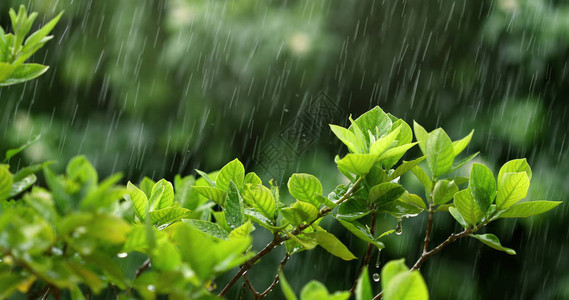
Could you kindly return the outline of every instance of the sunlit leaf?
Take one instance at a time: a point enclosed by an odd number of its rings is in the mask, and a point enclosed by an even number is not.
[[[290,194],[297,200],[310,203],[317,207],[321,206],[317,196],[321,196],[323,191],[322,186],[320,182],[315,176],[308,174],[300,173],[296,173],[291,176],[287,184]]]
[[[426,141],[425,146],[427,158],[426,159],[432,174],[435,179],[446,173],[449,172],[454,160],[454,152],[451,140],[444,130],[439,128],[430,133]]]
[[[494,249],[505,252],[508,254],[512,255],[516,255],[516,253],[513,249],[502,246],[499,240],[495,235],[491,234],[471,234],[470,236],[475,238],[477,239],[488,246]]]
[[[510,208],[500,215],[500,218],[524,218],[544,213],[554,208],[563,202],[559,201],[549,201],[541,200],[539,201],[533,201],[518,203],[511,206]]]
[[[483,213],[486,213],[493,202],[496,195],[496,182],[492,173],[489,168],[482,164],[475,163],[472,167],[470,174],[469,188],[476,203]]]
[[[526,197],[530,184],[529,178],[526,172],[522,172],[512,173],[508,172],[503,175],[502,179],[498,188],[498,192],[496,198],[496,205],[498,210],[504,209],[508,208],[522,199]]]
[[[228,182],[233,181],[238,188],[243,184],[244,180],[245,172],[243,164],[237,159],[234,160],[225,165],[219,172],[215,181],[216,187],[221,189],[225,191],[228,191],[230,183]]]

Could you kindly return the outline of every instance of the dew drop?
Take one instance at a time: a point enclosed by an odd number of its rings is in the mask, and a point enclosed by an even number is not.
[[[395,229],[395,234],[397,235],[401,235],[402,233],[402,221],[403,220],[399,219],[397,225]]]
[[[147,288],[150,292],[154,292],[156,290],[154,285],[148,285]]]
[[[380,281],[380,277],[379,273],[374,273],[372,276],[374,282],[378,282]]]
[[[118,253],[117,256],[117,257],[122,258],[126,258],[128,255],[128,253],[124,252],[120,252],[122,253]]]
[[[378,268],[380,267],[380,258],[381,250],[378,250],[378,252],[376,260],[375,267]]]

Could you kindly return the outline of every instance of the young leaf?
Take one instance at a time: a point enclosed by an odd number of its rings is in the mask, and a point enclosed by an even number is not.
[[[409,144],[416,144],[412,143],[413,137],[413,133],[410,127],[406,122],[401,119],[397,119],[393,124],[393,128],[401,127],[401,129],[396,139],[398,142],[398,146],[401,146]],[[383,164],[387,169],[391,169],[403,156],[406,150],[399,153],[398,155],[397,152],[403,148],[399,148],[399,150],[395,150],[389,151],[390,153],[381,159]]]
[[[357,147],[358,143],[356,137],[353,132],[343,127],[331,124],[329,125],[333,133],[346,145],[350,152],[354,153],[363,152],[364,149],[358,149]]]
[[[413,122],[413,126],[416,139],[423,154],[426,155],[427,151],[426,150],[426,145],[425,145],[428,138],[429,134],[421,125],[414,121]]]
[[[380,161],[386,165],[387,165],[387,168],[391,168],[398,160],[401,157],[406,153],[406,151],[413,147],[413,146],[417,144],[416,142],[414,143],[410,143],[399,146],[389,149],[381,154],[377,160]],[[391,161],[387,163],[383,161]],[[397,156],[397,160],[394,161],[394,160]]]
[[[98,177],[97,172],[91,163],[90,163],[85,156],[80,155],[73,158],[68,163],[66,168],[66,172],[69,178],[88,185],[95,186],[98,181]]]
[[[215,182],[216,186],[217,187],[225,191],[228,191],[230,181],[233,181],[238,188],[243,184],[244,180],[245,172],[243,164],[237,159],[235,159],[227,164],[220,170]]]
[[[244,223],[244,212],[243,201],[236,184],[231,181],[228,189],[227,198],[225,205],[225,215],[227,223],[230,227],[230,228],[234,229],[240,226]]]
[[[22,64],[16,67],[10,74],[7,78],[3,79],[0,83],[0,87],[18,84],[34,79],[40,76],[46,72],[49,68],[48,66],[37,64],[29,63],[31,64]]]
[[[149,178],[145,176],[139,185],[141,190],[144,192],[147,198],[150,198],[152,194],[152,189],[156,183],[156,182]]]
[[[396,138],[399,134],[401,130],[401,125],[393,130],[388,134],[382,137],[371,145],[369,153],[371,154],[378,155],[382,154],[384,152],[388,149],[393,146]]]
[[[309,203],[303,202],[296,202],[290,207],[281,209],[281,212],[284,218],[294,226],[298,225],[303,222],[309,222],[315,219],[318,215],[318,209],[313,205]]]
[[[468,145],[470,142],[474,132],[474,130],[472,130],[469,134],[462,139],[458,140],[453,142],[454,155],[456,156],[460,154]]]
[[[468,223],[464,220],[464,218],[458,210],[458,209],[452,206],[448,206],[448,211],[453,217],[462,227],[466,228],[468,227]]]
[[[523,218],[544,213],[554,208],[558,205],[562,203],[561,201],[549,201],[542,200],[538,201],[534,201],[518,203],[511,206],[510,208],[500,215],[500,218]]]
[[[191,215],[191,211],[185,208],[177,207],[167,207],[169,208],[164,208],[156,210],[149,212],[153,225],[158,226],[178,221],[184,218],[189,218]]]
[[[382,280],[381,284],[383,290],[387,289],[392,279],[398,275],[402,273],[408,272],[408,268],[405,264],[404,259],[399,259],[397,260],[392,260],[387,263],[386,263],[381,272],[381,276]]]
[[[488,246],[494,249],[501,251],[503,251],[510,255],[516,255],[516,254],[515,250],[505,247],[502,246],[499,240],[495,235],[491,234],[472,234],[469,236],[473,237],[477,239]]]
[[[455,207],[460,213],[464,219],[465,222],[470,225],[475,225],[481,220],[484,215],[484,213],[477,204],[471,193],[470,188],[455,193],[453,202]]]
[[[174,197],[174,192],[172,184],[164,179],[161,179],[154,185],[151,192],[151,196],[149,202],[152,210],[156,210],[170,207],[173,205],[175,196]]]
[[[243,239],[249,237],[250,233],[255,229],[251,222],[251,221],[248,220],[247,222],[231,231],[229,235],[229,239]]]
[[[490,169],[484,165],[478,163],[474,163],[471,170],[470,175],[469,188],[476,203],[482,211],[483,213],[487,212],[494,199],[496,195],[496,182],[492,173]]]
[[[216,187],[204,186],[194,186],[193,189],[194,189],[201,195],[221,206],[225,206],[225,192],[222,190]]]
[[[459,190],[458,186],[453,181],[445,180],[439,180],[435,185],[433,192],[433,204],[438,205],[445,204],[453,198],[455,193]]]
[[[144,221],[145,218],[148,211],[148,200],[146,196],[143,191],[139,189],[129,181],[127,184],[127,194],[125,194],[125,199],[132,201],[134,209],[136,215],[140,221]]]
[[[283,271],[279,271],[279,279],[281,286],[281,288],[285,297],[286,300],[297,300],[297,298],[284,275]]]
[[[526,172],[529,180],[531,181],[532,175],[532,171],[526,159],[525,158],[523,159],[519,159],[511,160],[505,163],[501,168],[498,175],[498,184],[500,185],[503,179],[503,177],[506,173],[525,172]]]
[[[383,243],[375,239],[375,238],[371,233],[369,229],[360,223],[356,221],[352,221],[337,219],[343,226],[359,238],[364,241],[368,243],[372,243],[374,245],[379,249],[383,249],[385,247]]]
[[[391,279],[386,289],[384,289],[384,300],[428,300],[429,298],[428,291],[425,282],[418,270],[410,272],[404,272],[397,275]]]
[[[290,194],[297,200],[310,203],[317,207],[320,207],[320,202],[316,196],[321,196],[323,191],[322,186],[319,180],[313,175],[300,173],[296,173],[291,176],[287,184]]]
[[[317,241],[320,246],[333,255],[347,261],[357,259],[341,241],[336,238],[333,234],[323,231],[315,231],[306,235],[313,238]]]
[[[229,239],[229,232],[224,229],[219,225],[208,221],[191,219],[183,219],[183,222],[189,224],[194,228],[211,236],[221,240],[225,240]],[[211,249],[207,250],[210,251]]]
[[[500,183],[496,199],[496,205],[498,210],[500,210],[508,208],[522,199],[526,197],[529,188],[530,182],[527,173],[523,172],[511,173],[509,172],[504,174]]]
[[[276,202],[272,193],[268,188],[259,184],[254,185],[248,185],[243,194],[243,198],[246,203],[262,214],[269,219],[272,220],[276,212]]]
[[[411,170],[413,173],[424,187],[429,195],[432,190],[432,186],[433,184],[431,180],[425,171],[419,166],[414,166]]]
[[[368,267],[364,266],[360,277],[356,286],[355,295],[356,300],[371,300],[373,296],[370,282],[369,278]]]
[[[452,166],[450,172],[453,172],[465,165],[477,156],[481,152],[477,152],[473,154],[459,161],[459,162]]]
[[[14,182],[13,183],[9,194],[9,198],[12,198],[23,192],[28,189],[37,181],[37,177],[33,174],[31,174],[26,177],[18,181]],[[1,195],[0,198],[1,200]]]
[[[369,202],[371,203],[373,202],[379,204],[386,204],[399,198],[406,190],[400,185],[396,183],[390,182],[386,182],[375,186],[370,189],[369,194]]]
[[[262,185],[262,181],[258,176],[257,174],[253,172],[248,172],[250,173],[247,173],[244,180],[244,184],[250,184],[254,185],[257,184]]]
[[[398,167],[395,170],[388,178],[388,180],[393,180],[411,170],[427,157],[426,156],[422,156],[412,161],[403,161],[403,163]]]
[[[18,148],[14,149],[10,149],[6,151],[5,158],[3,162],[7,162],[8,160],[22,151],[26,149],[38,141],[41,137],[41,135],[38,135]]]
[[[362,176],[368,173],[377,160],[377,155],[369,154],[347,154],[346,156],[338,161],[337,162],[338,167],[342,170],[345,170],[357,175]]]
[[[371,212],[366,205],[357,199],[352,198],[343,202],[339,207],[337,213],[336,218],[347,220],[355,220],[360,218],[370,213]]]
[[[392,127],[392,122],[388,115],[380,108],[376,106],[359,117],[353,122],[361,129],[365,137],[365,141],[369,144],[370,141],[368,132],[370,132],[377,138],[387,134]],[[350,130],[354,131],[356,125],[352,124],[349,128]]]
[[[0,201],[6,200],[9,197],[13,182],[12,174],[10,172],[7,165],[0,165]]]
[[[428,164],[434,179],[442,175],[447,173],[451,168],[454,158],[454,152],[451,140],[444,130],[439,128],[430,133],[426,141],[425,145]]]
[[[210,187],[216,187],[216,185],[214,181],[210,178],[208,174],[200,170],[196,169],[195,170],[201,177],[202,178],[208,183]]]

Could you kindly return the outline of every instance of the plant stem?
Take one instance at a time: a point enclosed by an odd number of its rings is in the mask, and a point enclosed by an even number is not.
[[[429,204],[428,214],[428,218],[427,225],[424,242],[423,253],[427,253],[429,250],[430,237],[432,228],[433,218],[433,204],[431,200]]]
[[[242,265],[240,269],[226,285],[218,295],[223,297],[238,280],[248,270],[262,257],[266,255],[279,245],[291,238],[288,236],[280,237],[276,232],[273,239],[269,244],[268,244],[258,253]],[[324,206],[319,212],[318,216],[310,222],[301,224],[289,234],[296,235],[300,234],[304,230],[309,227],[317,220],[328,214],[333,209],[326,206]],[[347,200],[356,190],[363,181],[364,177],[362,176],[356,180],[352,186],[336,203],[338,205]]]
[[[274,289],[279,280],[280,272],[282,272],[285,265],[290,257],[291,256],[287,253],[286,253],[284,258],[281,261],[279,266],[279,270],[278,270],[272,283],[271,284],[261,295],[263,298]]]
[[[363,273],[364,268],[368,265],[370,260],[374,245],[372,243],[368,243],[368,247],[366,253],[362,262],[362,265],[359,273],[350,290],[350,292],[352,296],[355,294],[355,290],[358,282]],[[370,232],[372,236],[373,236],[375,232],[375,225],[377,212],[375,210],[371,213]]]

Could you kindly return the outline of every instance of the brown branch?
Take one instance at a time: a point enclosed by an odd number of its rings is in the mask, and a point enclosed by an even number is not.
[[[243,276],[245,285],[247,286],[253,295],[255,300],[259,299],[259,295],[260,295],[255,289],[249,279],[247,275],[248,274],[244,274]]]
[[[429,250],[429,246],[431,233],[433,220],[433,209],[434,207],[432,202],[430,201],[429,205],[428,214],[428,220],[427,225],[424,242],[423,253],[427,253]]]
[[[357,283],[363,274],[364,267],[368,265],[371,258],[371,254],[373,250],[374,245],[372,243],[368,243],[368,247],[366,253],[364,257],[360,271],[350,290],[350,294],[353,296],[355,294],[355,290],[357,286]],[[375,230],[375,225],[377,212],[375,210],[371,213],[370,232],[372,236],[374,236]]]
[[[268,244],[258,253],[242,265],[240,269],[226,285],[218,295],[219,296],[224,296],[229,290],[238,280],[248,270],[262,257],[268,254],[276,247],[280,245],[291,237],[289,236],[280,237],[276,232],[273,239],[269,244]],[[289,234],[296,235],[300,234],[304,230],[309,227],[317,220],[328,214],[333,209],[326,206],[324,206],[319,212],[318,216],[313,220],[307,223],[302,223]],[[347,200],[356,190],[363,181],[364,177],[360,177],[336,203],[338,205]]]
[[[135,274],[135,275],[134,279],[136,280],[145,270],[149,268],[151,262],[149,257],[143,263],[137,270]]]
[[[279,267],[279,269],[273,281],[269,287],[262,293],[261,294],[262,297],[264,297],[273,290],[276,285],[278,284],[280,275],[279,275],[283,270],[285,265],[290,257],[291,256],[287,253],[286,253],[284,258],[281,261]]]

